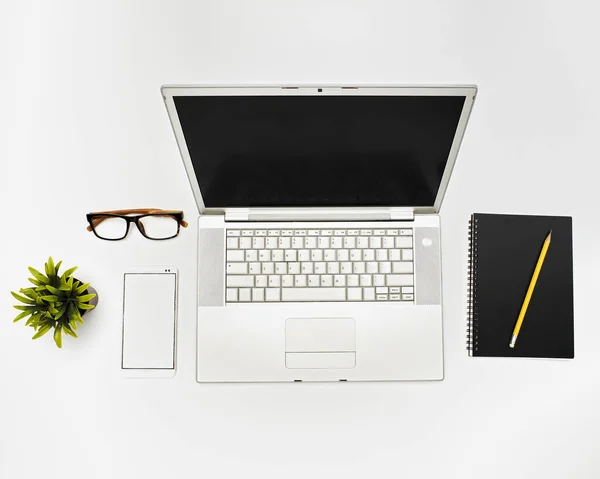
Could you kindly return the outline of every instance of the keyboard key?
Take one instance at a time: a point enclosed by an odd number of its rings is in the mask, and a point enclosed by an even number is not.
[[[399,229],[399,234],[402,236],[412,236],[412,230],[410,229],[401,229],[400,231]]]
[[[374,286],[385,286],[385,276],[382,274],[375,274],[373,277],[373,282]]]
[[[234,288],[227,288],[226,293],[226,301],[229,302],[237,302],[238,300],[238,290]]]
[[[349,229],[351,230],[347,230],[347,235],[350,236],[358,236],[359,234],[359,230],[355,229]]]
[[[254,287],[254,276],[235,275],[231,275],[226,277],[227,288],[244,287]]]
[[[239,245],[240,249],[250,249],[252,246],[252,238],[242,237],[241,239],[240,237]]]
[[[308,230],[308,236],[320,236],[320,231],[318,230]]]
[[[413,263],[411,262],[393,262],[392,265],[392,269],[393,273],[412,273],[413,271]]]
[[[360,275],[360,285],[364,287],[371,286],[372,286],[372,276],[369,274],[364,274]]]
[[[401,298],[399,294],[390,294],[389,297],[389,299],[393,301],[400,300]]]
[[[321,275],[321,287],[331,287],[333,284],[333,279],[332,275]]]
[[[254,288],[252,291],[252,301],[255,302],[263,302],[264,300],[264,288]]]
[[[388,288],[386,287],[376,287],[375,290],[376,294],[388,294]]]
[[[347,297],[348,301],[361,301],[362,299],[362,288],[348,288],[347,291]]]
[[[347,249],[352,249],[356,248],[356,238],[351,236],[346,236],[348,237],[343,238],[343,247]]]
[[[335,230],[334,232],[334,236],[345,236],[346,234],[346,230]]]
[[[302,262],[306,262],[310,261],[310,251],[305,249],[298,251],[298,261]]]
[[[317,238],[311,236],[307,236],[305,239],[305,248],[311,250],[309,249],[313,249],[317,248]]]
[[[245,253],[245,261],[248,262],[256,262],[258,259],[258,251],[256,250],[246,250]]]
[[[409,287],[403,287],[402,289],[402,293],[409,294],[413,294],[414,292],[414,288],[411,286],[407,286]]]
[[[301,265],[301,270],[302,274],[313,274],[313,267],[314,263],[310,262],[302,262]]]
[[[414,299],[414,298],[413,294],[402,294],[402,300],[405,301],[413,301]]]
[[[307,236],[307,230],[295,230],[295,236]]]
[[[386,231],[382,229],[377,229],[373,231],[373,234],[376,236],[384,236],[386,233]]]
[[[297,254],[296,250],[286,250],[284,255],[286,263],[287,262],[293,262],[297,261]]]
[[[361,274],[365,273],[366,268],[365,267],[365,263],[363,262],[357,262],[353,263],[353,273],[356,274]]]
[[[238,230],[227,230],[227,236],[230,237],[239,237],[240,235],[240,231]]]
[[[339,287],[345,287],[346,283],[346,276],[344,275],[335,275],[333,279],[334,283],[334,286]]]
[[[375,253],[374,250],[370,249],[364,249],[366,250],[362,250],[363,254],[363,261],[374,261],[375,257]]]
[[[326,267],[326,263],[322,262],[317,262],[315,263],[314,264],[314,273],[317,274],[324,274],[327,272]]]
[[[247,302],[251,301],[251,289],[249,288],[241,288],[243,289],[239,289],[239,294],[238,298],[240,302]]]
[[[330,247],[332,248],[336,248],[334,249],[341,248],[342,248],[343,244],[343,238],[339,237],[333,237],[331,238]]]
[[[379,300],[383,300],[387,301],[388,299],[388,295],[386,294],[377,294],[376,296],[376,300],[381,301]]]
[[[400,293],[400,289],[402,288],[399,287],[390,287],[389,290],[390,293]]]
[[[323,251],[321,250],[312,250],[311,253],[311,261],[315,262],[322,261],[323,259]]]
[[[350,250],[350,260],[353,261],[361,261],[362,259],[362,254],[361,250],[357,249],[352,249],[354,250]]]
[[[382,247],[385,248],[389,249],[394,248],[394,237],[388,236],[387,236],[382,239]]]
[[[333,234],[333,230],[321,230],[321,236],[332,236]]]
[[[268,236],[271,236],[275,237],[280,236],[280,230],[268,230]]]
[[[413,259],[413,250],[411,249],[403,249],[402,252],[402,260],[405,261],[412,261]]]
[[[242,275],[248,274],[248,264],[243,262],[239,262],[235,263],[227,263],[227,265],[226,270],[227,274],[244,274]]]
[[[281,292],[282,294],[282,301],[292,302],[296,301],[345,301],[346,297],[346,290],[343,288],[326,288],[321,287],[317,288],[282,288]]]
[[[379,272],[383,274],[387,274],[391,273],[391,263],[389,262],[379,262]]]
[[[278,288],[268,288],[266,289],[266,293],[265,300],[268,301],[280,301],[280,289]]]
[[[316,287],[320,286],[320,279],[319,275],[308,275],[308,286],[311,287]]]
[[[284,260],[284,250],[278,249],[277,250],[273,250],[271,254],[271,260],[275,262],[280,262]]]
[[[245,255],[244,251],[240,250],[235,250],[231,251],[227,251],[226,258],[228,262],[233,261],[244,261],[245,259]]]
[[[357,238],[357,243],[356,241],[357,248],[364,249],[364,248],[368,248],[369,241],[369,239],[370,238],[363,236]]]
[[[281,281],[283,287],[292,287],[294,283],[294,279],[292,275],[283,275]]]
[[[282,230],[281,232],[281,236],[288,237],[289,237],[293,236],[293,230]]]
[[[296,274],[300,274],[301,269],[300,267],[300,263],[298,262],[292,262],[288,263],[288,273],[296,275]]]
[[[232,237],[234,238],[227,238],[227,249],[238,249],[239,245],[239,241],[238,238]]]
[[[336,250],[336,260],[340,262],[347,261],[349,260],[349,251],[345,249],[338,249],[340,250]]]
[[[363,288],[363,300],[366,301],[374,301],[375,299],[375,295],[374,288],[370,287],[366,287],[368,288]]]
[[[275,274],[274,273],[274,263],[270,262],[266,262],[268,263],[262,263],[262,274],[267,275]]]
[[[291,247],[291,238],[281,236],[283,237],[279,237],[278,245],[279,249],[290,249]]]
[[[326,249],[325,251],[324,249],[324,260],[327,261],[336,261],[336,255],[335,250],[330,249]]]
[[[408,286],[413,285],[413,275],[409,274],[391,274],[386,276],[387,286]]]
[[[338,262],[330,262],[328,263],[327,264],[327,273],[330,274],[339,274],[340,270],[339,269],[340,266]]]
[[[391,261],[400,261],[401,259],[401,250],[397,249],[391,249],[388,254],[388,259]]]
[[[249,273],[252,274],[256,275],[257,274],[261,274],[262,269],[260,263],[256,262],[251,262],[253,263],[249,263]]]
[[[278,246],[278,239],[275,237],[267,237],[265,241],[266,248],[269,249],[276,249]]]
[[[267,236],[267,230],[260,229],[262,230],[255,230],[254,235],[255,233],[255,236],[263,237]]]
[[[267,276],[265,275],[259,275],[255,276],[255,286],[258,288],[266,287],[268,284]]]
[[[244,230],[240,233],[245,237],[249,237],[253,236],[253,231],[251,230]]]
[[[307,285],[307,276],[303,274],[298,274],[294,276],[294,286],[297,287],[306,287]]]
[[[297,249],[303,249],[304,247],[304,237],[294,237],[292,240],[292,248]]]
[[[352,263],[348,262],[343,262],[342,261],[340,270],[342,274],[351,274],[352,272]]]
[[[359,286],[359,276],[355,274],[351,274],[346,277],[347,282],[347,286]]]
[[[268,278],[268,286],[271,288],[280,287],[281,283],[280,276],[278,275],[270,275]]]
[[[395,229],[390,229],[392,230],[387,230],[387,235],[392,236],[397,236],[399,234],[399,230]]]
[[[376,252],[375,259],[378,261],[387,261],[388,259],[388,251],[385,249],[377,249]],[[383,239],[387,239],[389,238],[385,238]]]
[[[400,236],[395,238],[395,247],[398,248],[412,248],[412,237],[407,236],[401,237]]]
[[[366,272],[372,274],[380,273],[379,272],[378,267],[378,263],[376,262],[367,262],[366,265]]]
[[[275,265],[275,273],[281,275],[287,274],[287,263],[283,262],[276,262]]]
[[[330,246],[330,238],[328,237],[319,237],[318,240],[318,248],[323,249],[329,248]]]
[[[360,235],[363,236],[371,236],[372,234],[372,230],[370,230],[362,229],[364,230],[360,230]]]
[[[259,257],[259,261],[263,262],[267,262],[271,261],[271,250],[259,250],[258,257]]]
[[[369,239],[369,247],[373,249],[380,249],[382,246],[382,239],[383,238],[374,236],[370,238]]]

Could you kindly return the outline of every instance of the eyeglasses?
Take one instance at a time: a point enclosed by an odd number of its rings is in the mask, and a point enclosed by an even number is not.
[[[86,216],[89,223],[87,230],[92,231],[99,239],[114,241],[123,240],[128,234],[130,223],[134,223],[143,236],[152,240],[167,240],[175,237],[179,234],[180,226],[187,227],[188,223],[184,221],[182,211],[154,209],[130,209],[88,213]]]

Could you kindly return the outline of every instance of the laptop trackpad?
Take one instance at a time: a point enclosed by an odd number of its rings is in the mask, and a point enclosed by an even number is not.
[[[289,318],[286,322],[286,367],[294,369],[343,369],[354,368],[356,359],[355,320],[351,318]]]

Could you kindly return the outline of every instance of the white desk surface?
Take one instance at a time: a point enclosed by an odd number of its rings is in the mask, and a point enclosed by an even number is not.
[[[1,271],[0,334],[0,478],[36,478],[330,477],[599,478],[600,364],[598,191],[600,119],[598,6],[594,2],[366,1],[180,1],[104,1],[4,2],[0,19],[2,50],[0,137]],[[194,381],[196,238],[195,205],[159,92],[163,83],[319,83],[476,83],[480,90],[442,210],[445,381],[428,383],[199,385]],[[465,350],[465,308],[468,217],[473,212],[573,215],[574,224],[576,359],[572,361],[469,359]],[[174,380],[126,380],[119,375],[122,272],[133,264],[175,264],[180,271],[178,373]],[[41,267],[49,254],[79,268],[78,276],[93,283],[99,293],[99,307],[88,316],[77,340],[65,337],[63,350],[57,350],[50,335],[33,343],[31,329],[11,322],[15,312],[9,291],[27,284],[27,265]],[[102,242],[86,231],[85,213],[95,210],[146,206],[183,209],[191,225],[175,242],[149,242],[133,231],[123,243]]]

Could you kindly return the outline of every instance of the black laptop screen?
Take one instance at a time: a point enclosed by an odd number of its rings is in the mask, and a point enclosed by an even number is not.
[[[464,96],[325,96],[175,96],[174,100],[188,149],[206,207],[391,206],[433,206],[440,184],[465,100]]]

